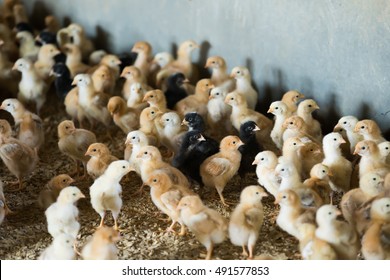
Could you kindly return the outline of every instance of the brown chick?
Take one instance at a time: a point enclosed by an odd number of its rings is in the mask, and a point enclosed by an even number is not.
[[[56,34],[60,28],[60,24],[57,18],[56,17],[52,15],[47,15],[44,20],[46,29],[46,31],[50,32],[54,34]]]
[[[66,55],[66,60],[65,64],[69,69],[72,78],[73,78],[78,74],[86,73],[90,67],[82,62],[82,54],[79,46],[72,44],[68,43],[63,46],[63,50]]]
[[[119,76],[126,79],[122,89],[122,96],[127,100],[131,94],[131,86],[135,83],[139,83],[143,86],[142,87],[148,90],[152,90],[153,89],[148,86],[147,87],[146,79],[138,68],[134,66],[126,66],[122,71],[121,75]]]
[[[142,111],[140,115],[140,126],[139,130],[143,132],[147,137],[150,145],[158,146],[158,132],[155,123],[158,122],[163,113],[162,113],[155,107],[148,107],[143,110]]]
[[[87,170],[86,165],[89,159],[89,157],[85,155],[89,146],[94,143],[97,142],[95,134],[87,130],[83,129],[76,129],[73,122],[69,120],[66,120],[61,122],[58,126],[58,136],[59,138],[58,145],[61,152],[73,159],[76,165],[76,174],[79,174],[79,162],[82,161],[84,168],[84,177],[86,176]]]
[[[362,239],[362,252],[365,259],[370,260],[390,260],[390,242],[389,238],[390,234],[390,197],[386,197],[375,200],[372,204],[371,211],[371,223],[365,234]]]
[[[257,141],[263,144],[264,150],[270,150],[276,153],[280,153],[270,136],[273,126],[273,122],[262,114],[256,111],[252,110],[248,108],[247,102],[244,96],[236,92],[232,92],[226,96],[225,101],[228,105],[232,106],[232,112],[230,118],[234,128],[239,131],[242,124],[250,120],[255,122],[260,129],[256,134]]]
[[[112,156],[108,148],[105,144],[101,143],[94,143],[89,146],[87,152],[86,150],[85,156],[90,156],[90,158],[88,162],[87,163],[87,171],[88,173],[94,180],[101,176],[107,168],[110,163],[119,159],[114,156]]]
[[[144,41],[140,41],[135,43],[131,51],[137,53],[137,57],[133,65],[134,66],[138,68],[144,77],[148,78],[150,70],[152,58],[152,47],[148,42]]]
[[[323,204],[328,204],[332,202],[330,202],[331,196],[331,191],[332,191],[329,184],[329,177],[333,175],[332,174],[329,168],[325,165],[321,163],[317,163],[319,164],[314,165],[310,172],[310,178],[306,179],[303,183],[305,186],[315,191],[321,198],[323,202]]]
[[[299,103],[297,111],[298,116],[300,116],[304,121],[308,127],[308,133],[319,142],[322,140],[322,135],[321,124],[317,120],[313,118],[312,113],[316,110],[320,109],[320,108],[314,99],[307,99]]]
[[[114,82],[119,78],[120,74],[120,66],[121,62],[119,58],[115,55],[111,54],[107,54],[101,59],[100,64],[90,69],[88,73],[92,73],[97,70],[100,66],[104,65],[108,67],[111,72],[112,77]]]
[[[100,65],[93,73],[91,77],[96,91],[99,91],[108,93],[112,95],[114,91],[116,80],[115,76],[114,78],[113,72],[108,66],[104,65]]]
[[[168,174],[163,171],[159,170],[154,172],[153,172],[145,184],[151,187],[151,198],[156,207],[165,214],[169,216],[172,220],[172,224],[168,227],[166,231],[176,233],[174,230],[175,223],[180,223],[181,227],[180,235],[185,235],[185,227],[180,217],[180,213],[177,208],[178,205],[182,197],[189,195],[195,195],[189,188],[179,185],[174,185],[171,180]]]
[[[79,121],[78,122],[80,127],[82,128],[83,126],[83,122],[86,117],[85,113],[82,107],[78,105],[79,100],[78,91],[78,87],[75,87],[69,91],[64,100],[65,110],[67,114],[71,117],[73,122]]]
[[[207,105],[209,98],[209,94],[210,90],[214,87],[210,79],[203,79],[198,81],[196,85],[195,92],[193,95],[188,96],[176,103],[174,108],[177,112],[182,118],[189,112],[196,112],[201,115],[205,120],[207,116]]]
[[[118,260],[118,250],[114,244],[120,240],[120,232],[112,228],[103,226],[96,230],[92,237],[84,247],[81,252],[81,257],[85,260]]]
[[[115,96],[110,98],[108,103],[107,108],[109,112],[113,118],[114,123],[126,134],[134,130],[138,129],[139,124],[139,120],[138,111],[127,107],[124,99],[118,96]]]
[[[29,18],[28,18],[26,9],[24,5],[22,4],[17,4],[13,6],[13,12],[15,20],[15,24],[22,23],[27,23],[29,22]]]
[[[12,131],[10,124],[5,120],[0,120],[0,156],[4,163],[12,174],[16,176],[18,181],[11,184],[13,185],[18,184],[18,188],[17,188],[12,191],[18,191],[24,188],[22,181],[23,177],[30,175],[35,168],[39,160],[36,149],[33,149],[16,139],[10,136]]]
[[[47,82],[51,81],[50,80],[50,72],[55,63],[54,57],[60,53],[60,52],[55,45],[51,44],[46,44],[42,46],[41,46],[38,53],[38,58],[36,62],[34,63],[34,67],[41,77],[43,79]]]
[[[303,138],[305,137],[316,143],[318,143],[318,142],[315,138],[311,136],[309,132],[309,128],[301,117],[295,115],[290,117],[285,120],[282,126],[285,129],[283,133],[283,141],[285,141],[289,138],[294,137]]]
[[[354,132],[359,134],[363,136],[364,140],[371,140],[378,144],[382,142],[387,141],[386,140],[382,135],[381,131],[378,125],[374,120],[366,119],[360,121],[356,123],[354,130]]]
[[[291,114],[295,114],[297,110],[297,104],[299,100],[305,97],[304,95],[295,90],[291,90],[291,91],[286,92],[283,96],[281,100],[283,102],[286,104]]]
[[[45,210],[52,204],[56,201],[59,195],[60,191],[66,187],[70,186],[75,180],[70,177],[69,175],[65,174],[61,174],[59,175],[54,177],[46,184],[44,188],[40,193],[38,199],[38,205],[39,205],[41,209]]]
[[[237,136],[227,136],[223,138],[220,144],[220,152],[209,157],[201,164],[200,169],[200,173],[203,182],[206,186],[210,188],[215,187],[218,193],[220,198],[223,205],[227,206],[227,205],[222,194],[223,190],[228,182],[237,172],[239,168],[241,159],[241,154],[237,149],[244,144]]]
[[[235,83],[234,79],[232,79],[227,71],[227,66],[225,61],[223,57],[217,56],[212,56],[207,59],[205,66],[205,68],[208,68],[212,70],[211,77],[211,82],[217,87],[219,87],[228,92],[229,92],[233,91],[235,87]]]
[[[228,223],[226,219],[216,211],[205,206],[199,197],[194,195],[192,196],[186,196],[181,199],[177,208],[180,212],[180,217],[184,223],[195,236],[201,244],[206,247],[207,251],[206,260],[211,259],[213,251],[214,245],[221,243],[225,240],[227,235]]]
[[[164,113],[168,111],[167,107],[167,103],[165,95],[161,90],[157,89],[155,90],[153,90],[146,92],[142,101],[145,102],[147,102],[150,106],[151,107],[156,107],[160,112]]]
[[[304,146],[299,149],[298,154],[299,158],[301,161],[302,167],[301,174],[303,179],[308,178],[310,177],[312,168],[317,164],[322,162],[324,158],[324,156],[321,145],[317,143],[310,141],[305,141],[305,138],[303,141],[301,140],[304,144]]]

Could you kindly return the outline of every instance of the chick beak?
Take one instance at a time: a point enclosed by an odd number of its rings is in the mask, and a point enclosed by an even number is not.
[[[208,98],[209,100],[213,99],[213,97],[210,93]]]
[[[335,124],[334,130],[340,130],[343,128],[339,125],[341,124],[337,124],[336,126]]]
[[[12,70],[17,70],[17,65],[15,63],[12,68]]]
[[[232,73],[228,76],[231,78],[236,78],[236,77],[235,73]]]
[[[331,177],[333,177],[333,173],[329,170],[328,172],[328,176]]]
[[[243,146],[241,145],[246,145],[240,140],[238,143],[238,147]]]
[[[144,99],[143,97],[142,102],[147,102],[148,100],[147,101],[148,97],[149,96],[144,96]]]
[[[269,113],[273,113],[275,111],[271,108],[268,108],[270,109],[266,112]]]
[[[138,158],[142,158],[142,155],[144,154],[140,153],[135,157]]]
[[[359,127],[355,127],[353,131],[356,133],[360,132],[359,131]]]
[[[281,198],[277,197],[274,202],[274,205],[276,205],[280,203],[280,199]]]
[[[338,142],[341,144],[343,144],[347,142],[343,139],[342,139]]]
[[[75,85],[73,86],[77,85],[77,81],[75,79],[73,80],[71,85]]]
[[[255,159],[252,163],[252,165],[257,165],[259,163],[258,159]]]
[[[359,154],[359,150],[360,152],[359,148],[355,148],[354,153],[353,151],[353,155],[355,155]]]
[[[75,182],[76,182],[72,177],[69,182],[69,184],[71,184]]]
[[[319,109],[321,108],[317,105],[313,107],[315,108],[314,109],[320,110]]]
[[[49,73],[49,76],[55,76],[55,74],[53,70],[51,69]]]
[[[90,156],[90,154],[88,150],[85,154],[85,156]]]
[[[224,103],[229,104],[230,104],[229,101],[230,101],[229,98],[226,97],[224,101]]]
[[[80,196],[80,198],[86,198],[84,194],[81,193]]]
[[[120,77],[125,78],[125,72],[123,71],[120,75]]]
[[[255,127],[253,130],[254,131],[260,131],[261,130],[256,124]]]
[[[182,81],[183,84],[188,83],[190,83],[190,81],[187,77],[186,79]]]
[[[341,211],[337,209],[336,212],[336,216],[339,216],[343,213]]]
[[[211,62],[207,61],[204,67],[205,69],[206,67],[206,69],[210,67]]]
[[[185,125],[188,126],[189,122],[184,119],[183,120],[181,123],[181,125]]]
[[[199,142],[203,141],[207,141],[206,140],[203,135],[200,135],[200,138],[198,140]]]
[[[131,144],[129,139],[126,139],[125,144],[126,145],[127,145]]]

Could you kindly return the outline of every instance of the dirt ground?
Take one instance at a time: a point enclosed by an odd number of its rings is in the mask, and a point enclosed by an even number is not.
[[[59,108],[58,102],[53,97],[44,110],[43,115],[46,131],[46,138],[45,143],[40,152],[40,162],[37,168],[25,182],[26,188],[22,191],[14,193],[5,192],[9,207],[16,213],[8,216],[0,227],[0,259],[37,259],[41,252],[51,243],[52,239],[48,232],[44,212],[36,204],[37,196],[44,186],[53,176],[73,170],[72,162],[68,157],[60,153],[57,144],[57,124],[67,118],[64,108]],[[123,196],[123,206],[119,219],[119,224],[122,231],[122,238],[118,245],[120,259],[200,259],[205,257],[206,250],[190,233],[183,237],[178,236],[165,232],[170,222],[162,221],[163,216],[157,214],[157,209],[151,200],[147,189],[142,196],[135,194],[141,184],[141,180],[134,173],[122,180]],[[280,259],[300,259],[297,241],[293,238],[278,228],[275,221],[278,211],[271,198],[266,198],[264,202],[265,220],[255,250],[256,255],[267,255]],[[92,184],[92,179],[74,182],[88,198],[78,202],[80,212],[79,219],[81,228],[78,239],[79,249],[83,246],[99,224],[100,218],[91,206],[89,199],[89,188]],[[100,127],[94,131],[99,141],[107,144],[114,155],[123,159],[123,154],[125,134],[113,125],[110,129],[113,140],[110,140]],[[240,190],[248,185],[257,184],[256,174],[249,174],[245,179],[241,179],[237,176],[229,183],[224,192],[225,199],[238,203]],[[217,259],[242,259],[241,248],[232,245],[228,239],[215,248],[213,257]],[[196,190],[200,194],[206,205],[215,209],[227,218],[235,207],[224,208],[220,203],[219,199],[211,198],[209,190],[201,188]],[[0,180],[7,182],[15,179],[2,162],[0,162]],[[113,225],[112,219],[107,219],[106,224]],[[7,183],[3,186],[7,192]]]

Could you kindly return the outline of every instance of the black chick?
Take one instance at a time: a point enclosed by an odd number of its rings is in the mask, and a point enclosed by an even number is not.
[[[240,130],[239,134],[241,141],[245,144],[238,148],[242,155],[240,166],[238,173],[242,179],[246,173],[255,172],[256,166],[252,164],[256,155],[260,152],[263,151],[263,147],[257,142],[256,135],[256,131],[259,131],[260,129],[255,122],[251,121],[247,121],[240,126]]]
[[[27,31],[31,33],[32,34],[34,34],[34,31],[32,27],[29,23],[23,22],[21,22],[15,25],[15,27],[16,33],[24,31]]]
[[[42,31],[36,38],[36,45],[42,46],[43,45],[48,44],[52,44],[57,46],[56,34],[55,34],[51,32],[46,31]]]
[[[128,66],[133,65],[137,57],[138,53],[134,52],[129,53],[131,54],[124,53],[118,56],[121,62],[120,67],[120,72],[122,72],[124,68]]]
[[[183,124],[187,125],[189,127],[189,131],[196,130],[202,132],[204,132],[206,128],[205,123],[202,117],[202,116],[195,112],[190,112],[192,113],[187,113],[184,117]]]
[[[177,102],[187,97],[187,93],[183,87],[183,84],[188,81],[184,75],[184,74],[180,73],[176,73],[172,75],[167,79],[167,90],[165,91],[165,95],[167,102],[167,106],[169,109],[173,109]]]
[[[180,149],[179,153],[174,157],[172,164],[174,166],[181,170],[181,171],[192,179],[196,181],[201,185],[202,181],[200,174],[200,166],[204,160],[211,156],[219,151],[219,143],[210,138],[206,138],[198,131],[188,131],[184,136]]]
[[[68,93],[73,87],[72,85],[72,81],[70,72],[68,68],[65,64],[60,62],[61,63],[57,63],[53,66],[52,71],[55,77],[56,77],[54,82],[56,90],[56,93],[58,97],[61,101],[63,101]]]

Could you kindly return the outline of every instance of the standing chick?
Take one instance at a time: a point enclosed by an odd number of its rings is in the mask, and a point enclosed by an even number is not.
[[[358,121],[357,117],[351,116],[345,116],[341,118],[340,118],[336,126],[335,125],[335,129],[341,128],[345,130],[347,135],[348,140],[350,144],[350,153],[352,154],[354,151],[355,147],[357,143],[363,140],[363,136],[360,134],[354,131],[354,129]]]
[[[39,260],[75,260],[76,258],[76,254],[74,250],[74,248],[75,238],[72,236],[68,234],[64,233],[59,235],[55,238],[54,239],[50,246],[45,249],[41,254],[38,259]]]
[[[133,108],[128,108],[126,102],[120,96],[115,96],[110,98],[108,103],[107,108],[109,112],[113,118],[115,124],[126,134],[138,128],[139,120],[139,116],[137,110],[131,109]]]
[[[241,193],[240,198],[240,202],[231,214],[229,225],[229,236],[231,241],[234,245],[242,247],[244,256],[248,256],[248,259],[253,259],[253,251],[264,219],[263,206],[261,202],[261,198],[268,196],[262,188],[258,186],[247,186]],[[248,247],[249,257],[245,247],[246,246]]]
[[[106,227],[104,226],[97,229],[90,240],[88,242],[83,248],[81,252],[81,257],[85,260],[118,260],[118,249],[114,244],[120,240],[120,232],[112,228]]]
[[[61,152],[73,159],[76,165],[75,171],[79,175],[79,162],[81,161],[84,166],[84,176],[86,175],[87,171],[86,165],[89,159],[89,157],[85,155],[89,146],[93,143],[97,142],[94,133],[84,129],[76,129],[73,122],[69,120],[65,120],[58,125],[58,135],[59,139],[58,146]]]
[[[125,144],[126,146],[124,154],[124,159],[128,161],[137,174],[140,175],[140,169],[141,159],[137,158],[138,153],[139,153],[141,148],[149,145],[147,136],[143,132],[139,130],[136,130],[129,133],[128,134],[126,138]]]
[[[39,194],[38,200],[38,204],[42,209],[46,210],[51,204],[55,203],[62,189],[69,186],[74,182],[75,182],[69,175],[65,174],[61,174],[59,175],[54,177],[46,184],[44,188]]]
[[[318,141],[322,141],[322,134],[321,125],[317,120],[313,118],[312,113],[316,110],[321,109],[313,99],[307,99],[298,104],[297,115],[303,119],[305,123],[308,127],[308,131],[309,135],[310,135]]]
[[[236,87],[235,92],[242,95],[246,98],[248,106],[251,110],[254,110],[258,101],[258,94],[251,84],[251,76],[249,70],[245,67],[234,67],[231,72],[231,77],[233,77],[236,81]]]
[[[257,142],[256,136],[256,132],[261,130],[256,124],[256,123],[252,121],[247,121],[241,125],[240,130],[240,138],[244,145],[239,148],[242,156],[238,173],[242,179],[244,176],[247,173],[255,172],[255,166],[252,165],[256,155],[263,150],[262,145]]]
[[[122,207],[122,200],[121,196],[122,192],[122,188],[119,183],[123,176],[132,170],[131,169],[129,162],[123,160],[119,160],[111,163],[103,174],[99,178],[98,177],[90,188],[91,204],[95,211],[100,215],[101,219],[99,227],[102,227],[104,224],[104,220],[106,213],[106,211],[110,210],[114,219],[114,229],[118,231],[118,226],[117,221],[120,211]]]
[[[55,238],[62,234],[67,234],[76,239],[78,233],[80,228],[80,225],[77,219],[79,212],[75,204],[78,200],[85,197],[77,187],[70,186],[61,190],[56,202],[49,206],[45,212],[47,220],[48,227],[48,231],[53,238]]]
[[[91,157],[88,162],[87,165],[87,171],[90,176],[95,180],[103,174],[111,162],[118,160],[115,156],[112,156],[108,148],[105,144],[99,143],[94,143],[89,146],[87,152],[86,150],[85,156],[89,156]]]
[[[167,101],[167,107],[172,110],[176,104],[178,102],[183,99],[187,97],[187,93],[184,87],[183,86],[184,84],[189,82],[189,81],[181,72],[170,75],[167,81],[167,89],[164,93]]]
[[[230,120],[230,116],[232,108],[224,102],[227,94],[227,91],[220,87],[217,87],[212,89],[209,96],[209,100],[207,104],[207,108],[208,112],[207,117],[207,122],[213,135],[216,135],[219,140],[224,136],[228,134],[232,131],[232,125]]]
[[[275,122],[272,130],[270,134],[271,138],[278,148],[278,149],[282,149],[283,143],[283,133],[285,129],[283,125],[286,119],[291,116],[291,114],[287,106],[284,102],[280,101],[274,101],[276,102],[272,102],[267,113],[271,113],[275,115]]]
[[[238,151],[239,147],[243,145],[243,142],[236,136],[227,136],[220,142],[220,152],[209,157],[201,164],[200,169],[200,173],[203,182],[206,186],[210,188],[215,187],[218,193],[220,198],[223,205],[227,206],[227,205],[222,194],[223,190],[228,182],[238,171],[241,159],[241,153]]]
[[[227,72],[227,66],[225,61],[223,57],[217,56],[213,56],[208,58],[206,62],[205,67],[211,69],[212,73],[211,74],[211,80],[214,85],[219,87],[220,89],[224,91],[229,92],[233,91],[235,87],[235,83],[234,79],[230,78],[228,73]]]
[[[264,151],[257,154],[252,164],[257,165],[256,170],[256,174],[258,178],[258,183],[262,186],[271,194],[275,197],[279,191],[280,181],[279,183],[279,178],[276,174],[275,169],[278,163],[278,159],[276,155],[271,151]]]
[[[378,144],[382,142],[387,141],[386,140],[382,135],[380,128],[377,123],[373,120],[367,119],[360,121],[356,123],[354,130],[354,132],[355,132],[363,136],[364,140],[371,140]]]
[[[205,206],[198,196],[186,196],[181,199],[177,208],[180,212],[180,216],[184,223],[195,236],[201,244],[206,247],[207,251],[206,260],[211,259],[213,251],[214,245],[221,243],[225,240],[227,234],[228,224],[225,218],[216,211]]]
[[[291,114],[296,114],[297,108],[297,104],[299,100],[305,97],[304,95],[295,90],[291,90],[291,91],[286,92],[283,96],[281,100],[283,102],[287,105],[289,110]]]

